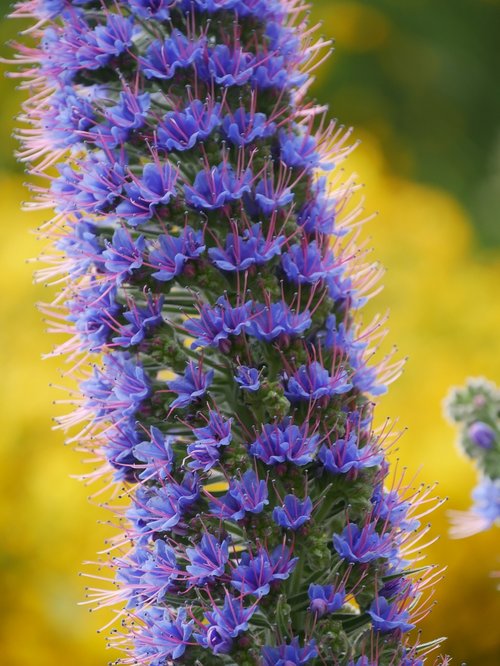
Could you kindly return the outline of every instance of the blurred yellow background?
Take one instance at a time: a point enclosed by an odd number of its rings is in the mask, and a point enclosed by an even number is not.
[[[428,560],[448,567],[445,579],[436,589],[437,606],[422,626],[424,637],[449,636],[445,649],[459,666],[497,666],[500,662],[500,596],[489,573],[499,567],[500,545],[496,530],[458,542],[447,537],[446,509],[466,509],[476,476],[471,466],[455,449],[455,431],[443,420],[441,402],[451,386],[462,383],[467,376],[485,375],[500,382],[500,247],[495,242],[498,207],[478,224],[475,209],[465,193],[425,169],[425,162],[410,137],[390,126],[390,118],[403,104],[389,93],[355,132],[363,141],[348,163],[366,185],[367,209],[381,212],[366,228],[374,248],[373,256],[387,268],[384,291],[369,306],[365,316],[390,309],[390,339],[409,360],[404,373],[378,408],[379,418],[396,417],[407,430],[396,456],[425,482],[439,481],[438,493],[450,500],[431,517],[433,534],[441,537],[428,551]],[[51,404],[61,396],[47,384],[58,383],[60,362],[39,360],[53,345],[34,303],[49,299],[48,289],[32,283],[33,265],[24,262],[42,249],[31,231],[45,217],[20,212],[20,202],[28,196],[22,186],[23,174],[12,164],[7,138],[0,161],[0,201],[3,221],[0,272],[1,439],[0,456],[0,665],[5,666],[54,666],[67,663],[77,666],[103,666],[115,656],[106,651],[104,638],[95,632],[108,618],[76,604],[83,599],[85,581],[77,576],[84,560],[92,560],[102,547],[107,529],[96,522],[108,520],[108,514],[86,500],[90,490],[69,476],[85,471],[78,454],[63,446],[63,434],[51,429],[53,416],[62,408]],[[363,80],[351,58],[360,55],[384,62],[389,47],[402,42],[406,32],[391,13],[392,2],[318,2],[314,2],[315,17],[325,19],[324,34],[337,36],[337,51],[342,55],[319,72],[316,97],[342,99],[346,110],[374,102],[370,95],[363,101]],[[460,166],[454,156],[461,154],[465,163],[472,156],[470,134],[462,133],[449,160],[450,179],[460,185]],[[3,129],[10,132],[11,118],[22,96],[13,91],[12,82],[1,83]],[[500,186],[491,169],[470,186],[493,199]],[[352,73],[347,99],[337,71],[342,66]],[[457,105],[452,125],[466,126],[468,109]],[[7,39],[18,27],[4,20],[0,25],[1,35]],[[499,7],[497,2],[477,0],[475,6],[485,12]],[[426,44],[428,59],[439,69],[439,50],[432,54],[432,42]],[[448,137],[436,146],[445,169]],[[432,21],[431,6],[423,0],[421,4]],[[493,106],[498,102],[492,87],[489,92]],[[415,11],[415,2],[408,0],[408,13]],[[401,82],[401,97],[411,84]],[[342,122],[353,120],[342,113]],[[474,7],[459,1],[458,7]],[[439,13],[440,2],[431,5]],[[481,123],[481,107],[475,121]]]

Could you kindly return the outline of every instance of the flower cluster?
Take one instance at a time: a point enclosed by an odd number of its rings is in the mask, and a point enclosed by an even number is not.
[[[451,511],[450,515],[452,522],[451,534],[456,537],[466,537],[500,524],[500,391],[493,383],[483,379],[469,379],[463,387],[453,389],[445,402],[445,413],[452,422],[460,427],[458,441],[459,447],[475,464],[479,472],[479,480],[472,494],[473,506],[469,512]]]
[[[372,359],[383,330],[378,319],[363,330],[357,313],[375,291],[379,274],[355,242],[362,208],[355,198],[356,183],[335,168],[350,153],[349,132],[325,121],[324,109],[307,101],[306,92],[329,44],[314,40],[303,0],[24,0],[13,14],[34,17],[33,46],[18,44],[17,64],[31,98],[26,102],[20,156],[37,175],[46,174],[49,187],[34,186],[37,206],[56,210],[46,232],[54,248],[41,277],[65,285],[53,304],[44,307],[54,330],[70,336],[54,353],[68,353],[81,389],[74,413],[60,419],[61,427],[75,429],[69,440],[93,452],[130,502],[119,510],[124,531],[111,554],[112,590],[102,592],[101,604],[119,603],[123,628],[116,631],[116,647],[126,649],[122,663],[289,666],[305,664],[352,666],[420,666],[434,646],[408,634],[427,612],[432,568],[413,577],[410,556],[419,538],[418,506],[433,501],[426,493],[390,476],[386,452],[392,441],[391,428],[373,426],[373,401],[398,375],[402,365],[388,356],[375,365]]]

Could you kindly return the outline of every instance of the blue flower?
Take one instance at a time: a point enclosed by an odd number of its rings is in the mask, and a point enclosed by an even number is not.
[[[232,480],[230,484],[229,494],[233,496],[237,501],[242,509],[246,512],[257,514],[262,512],[264,508],[269,502],[267,484],[265,480],[259,480],[256,474],[253,470],[247,470],[243,475],[240,480]]]
[[[209,503],[209,515],[224,520],[238,521],[243,519],[245,516],[245,511],[240,502],[239,498],[234,496],[229,492],[219,497],[213,497]]]
[[[261,341],[270,342],[283,334],[287,334],[293,336],[302,334],[310,327],[312,322],[310,312],[306,310],[300,313],[294,312],[285,302],[279,301],[269,305],[255,304],[253,314],[247,328],[247,333]]]
[[[298,135],[290,131],[281,130],[279,135],[280,147],[280,155],[281,159],[287,166],[295,168],[311,169],[319,165],[320,157],[316,149],[316,139],[305,131]]]
[[[140,65],[145,76],[149,79],[153,79],[168,80],[174,77],[177,71],[185,69],[192,65],[202,53],[204,48],[205,43],[204,39],[196,40],[192,40],[187,37],[177,29],[174,29],[166,40],[155,40],[148,46],[145,56],[140,58]]]
[[[210,409],[208,415],[207,425],[193,429],[193,434],[197,437],[198,441],[215,447],[228,446],[232,440],[232,434],[231,430],[233,418],[226,419],[217,411]]]
[[[333,613],[341,609],[345,602],[346,596],[345,588],[341,587],[337,588],[332,585],[328,585],[324,586],[315,584],[310,584],[308,591],[308,596],[310,601],[309,610],[321,617],[328,613]]]
[[[265,215],[269,216],[274,212],[292,202],[295,196],[293,191],[288,187],[280,187],[276,190],[273,179],[269,177],[260,181],[255,188],[255,200],[259,208]]]
[[[341,438],[331,444],[322,446],[319,452],[318,457],[327,471],[333,474],[345,474],[352,471],[356,471],[380,465],[383,460],[383,455],[375,451],[372,445],[368,444],[363,447],[359,447],[357,433],[353,433],[347,438]]]
[[[186,202],[194,208],[212,210],[220,208],[230,202],[241,198],[245,192],[249,192],[252,175],[249,169],[240,174],[235,174],[231,166],[224,162],[209,170],[205,168],[198,172],[192,185],[185,185],[185,192]]]
[[[171,409],[178,408],[183,408],[202,398],[205,394],[213,379],[214,371],[210,370],[206,373],[203,372],[201,364],[190,361],[187,365],[184,375],[167,382],[168,388],[179,396],[171,403]]]
[[[355,523],[349,523],[340,534],[335,534],[333,538],[334,548],[341,558],[346,559],[348,562],[365,564],[380,558],[388,558],[393,555],[395,548],[390,532],[380,534],[376,531],[374,523],[369,523],[365,525],[360,529]]]
[[[273,519],[279,526],[290,529],[295,531],[310,520],[313,507],[312,500],[308,497],[302,502],[295,495],[286,495],[284,499],[284,503],[282,507],[275,507],[272,515]]]
[[[68,167],[72,180],[68,180],[69,172],[64,171],[60,180],[60,184],[65,193],[72,201],[68,201],[68,209],[79,207],[90,213],[102,215],[112,211],[122,193],[125,181],[125,169],[119,158],[111,162],[112,156],[99,155],[97,159],[92,159],[80,164],[80,174],[76,174],[72,169]],[[62,183],[65,178],[65,184]]]
[[[249,621],[255,611],[255,606],[245,608],[241,598],[236,598],[226,591],[224,603],[222,608],[216,607],[213,611],[207,612],[205,616],[211,625],[216,625],[225,630],[228,635],[234,638],[242,632],[247,630]]]
[[[226,87],[245,84],[253,74],[253,65],[255,58],[251,53],[245,53],[241,48],[237,47],[231,49],[224,44],[219,44],[209,51],[207,58],[198,62],[197,72],[201,79],[207,82],[214,81],[219,85]]]
[[[276,580],[286,580],[294,568],[298,558],[291,558],[289,549],[284,546],[277,546],[270,555],[265,549],[260,548],[256,554],[243,552],[240,561],[233,572],[231,584],[243,594],[249,594],[259,598],[269,593],[271,583]]]
[[[249,627],[249,621],[255,611],[255,605],[245,608],[242,599],[233,597],[230,593],[226,591],[223,608],[216,606],[209,612],[205,613],[205,619],[207,623],[201,626],[203,633],[195,635],[196,640],[203,646],[211,649],[215,654],[224,653],[230,650],[233,644],[232,640]]]
[[[151,275],[157,280],[163,282],[169,281],[178,276],[183,272],[185,265],[188,260],[196,259],[204,252],[203,235],[201,231],[196,231],[186,225],[182,230],[179,236],[173,236],[170,234],[162,234],[158,237],[157,242],[149,252],[149,263],[156,271]]]
[[[324,347],[334,353],[340,353],[343,357],[347,357],[349,363],[353,370],[351,378],[353,385],[357,390],[375,395],[380,395],[387,392],[387,386],[378,382],[376,368],[369,367],[364,357],[366,351],[367,345],[366,341],[355,338],[355,331],[353,327],[349,328],[342,322],[337,325],[335,316],[329,315],[326,322],[326,334],[324,338]],[[331,287],[332,280],[331,275],[328,282]]]
[[[381,484],[375,490],[372,496],[371,501],[373,505],[373,518],[378,520],[382,523],[387,523],[394,527],[407,531],[414,531],[419,527],[420,523],[417,519],[408,518],[408,513],[412,505],[409,501],[403,500],[396,490],[386,491]]]
[[[138,307],[134,302],[130,304],[130,309],[123,313],[123,317],[128,323],[119,327],[119,335],[113,337],[113,342],[125,348],[139,344],[150,334],[152,329],[160,326],[163,322],[162,309],[164,297],[154,298],[148,294],[146,296],[146,307]]]
[[[173,111],[166,114],[158,128],[158,146],[169,151],[175,150],[180,151],[190,150],[198,141],[206,139],[220,123],[220,104],[210,104],[194,99],[184,111]]]
[[[237,374],[235,376],[235,380],[239,385],[241,390],[246,390],[252,392],[258,391],[260,387],[259,372],[256,368],[252,368],[245,366],[238,366],[237,370]]]
[[[97,233],[97,227],[91,222],[81,219],[77,219],[77,221],[68,225],[68,234],[56,242],[56,248],[63,252],[71,260],[71,264],[68,268],[68,271],[74,278],[88,271],[90,267],[96,264],[102,252]]]
[[[321,233],[328,235],[342,235],[348,232],[336,229],[336,200],[327,195],[327,179],[321,176],[312,186],[310,197],[298,212],[297,219],[297,223],[303,228],[306,233],[311,234]]]
[[[129,137],[132,131],[141,128],[145,124],[147,115],[151,104],[149,92],[136,96],[131,90],[127,89],[126,91],[120,93],[120,98],[117,104],[104,109],[105,122],[92,128],[91,133],[97,145],[107,148],[112,148],[122,145]]]
[[[247,112],[244,107],[240,107],[234,113],[230,113],[225,116],[222,122],[222,127],[224,132],[227,137],[234,145],[243,146],[253,142],[257,139],[265,138],[274,134],[275,128],[275,122],[269,122],[265,113]]]
[[[195,336],[195,340],[191,345],[192,350],[201,347],[216,347],[233,335],[238,335],[248,328],[251,319],[252,301],[233,307],[231,306],[226,297],[220,297],[214,307],[207,305],[202,305],[199,311],[199,318],[188,318],[183,326],[190,335]]]
[[[138,477],[144,480],[159,479],[164,480],[169,476],[173,466],[174,458],[173,446],[174,438],[169,436],[165,436],[157,427],[151,425],[150,434],[150,438],[139,443],[133,449],[134,455],[137,459],[146,464],[140,466],[142,470]]]
[[[128,0],[128,4],[132,12],[141,18],[146,20],[154,18],[160,21],[166,21],[170,18],[170,14],[169,10],[177,4],[177,0]]]
[[[154,549],[143,566],[143,573],[141,577],[141,584],[148,599],[153,599],[157,603],[161,603],[167,593],[174,589],[178,577],[175,551],[161,539],[157,539],[154,543]]]
[[[198,441],[188,445],[187,452],[190,458],[188,463],[188,467],[193,470],[200,470],[206,472],[216,465],[219,462],[221,453],[219,449],[215,446]]]
[[[497,435],[494,429],[489,425],[482,421],[476,421],[471,424],[467,430],[467,436],[473,443],[475,445],[483,449],[491,449],[496,441],[497,439]]]
[[[290,282],[298,284],[314,284],[321,280],[329,279],[333,275],[341,275],[343,272],[343,268],[336,260],[331,249],[327,246],[323,251],[320,250],[316,241],[308,242],[302,241],[302,243],[291,246],[289,250],[283,254],[281,261],[283,270]]]
[[[320,435],[307,436],[307,429],[295,425],[286,420],[280,424],[264,425],[262,433],[249,447],[249,453],[257,457],[268,465],[275,465],[288,461],[298,466],[306,465],[312,461],[316,453]]]
[[[315,658],[318,654],[316,648],[316,643],[314,639],[309,641],[302,649],[300,646],[299,639],[296,637],[292,639],[290,644],[284,644],[277,647],[264,647],[262,650],[263,666],[300,666]]]
[[[135,270],[142,266],[145,246],[145,240],[143,236],[140,236],[134,240],[131,234],[127,229],[120,227],[114,232],[111,243],[107,243],[107,249],[101,254],[105,261],[104,265],[106,270],[111,274],[115,274],[119,284]]]
[[[163,165],[156,163],[148,163],[143,167],[141,179],[131,174],[132,182],[125,186],[125,193],[124,200],[116,207],[116,214],[124,218],[132,226],[143,224],[152,218],[159,206],[167,205],[176,192],[175,186],[177,178],[177,171],[168,162]]]
[[[500,480],[484,477],[478,484],[473,491],[472,495],[474,502],[472,511],[480,517],[486,523],[484,528],[493,526],[500,518]]]
[[[134,639],[139,660],[145,659],[154,666],[159,666],[164,663],[166,658],[175,660],[181,658],[190,642],[193,631],[194,620],[187,621],[187,614],[185,608],[179,608],[175,616],[170,609],[158,607],[144,609],[140,616],[145,625],[135,634]]]
[[[382,596],[378,596],[372,603],[366,614],[371,616],[373,628],[377,631],[384,633],[395,631],[408,632],[416,626],[408,622],[409,618],[409,612],[405,610],[400,610],[396,604],[391,604]]]
[[[190,562],[186,567],[186,571],[190,574],[195,584],[199,586],[205,585],[207,581],[213,580],[214,578],[222,576],[225,570],[225,566],[229,558],[229,540],[225,540],[221,543],[215,537],[210,534],[203,534],[200,544],[192,548],[186,548],[186,555]]]
[[[137,407],[151,392],[149,377],[141,366],[132,361],[127,360],[123,363],[120,363],[116,369],[117,371],[114,377],[114,383],[113,392],[117,399],[123,405],[121,409],[124,414],[130,413],[136,411]]]
[[[229,271],[241,271],[246,270],[253,265],[262,265],[281,253],[281,248],[286,238],[282,235],[275,237],[263,236],[262,223],[256,223],[243,232],[243,236],[233,233],[227,233],[225,249],[217,247],[208,249],[208,254],[213,262],[220,270]]]
[[[204,647],[211,650],[215,654],[228,654],[231,650],[233,646],[233,641],[230,635],[222,628],[216,625],[211,625],[207,626],[203,625],[200,628],[203,633],[195,634],[194,636],[198,643]]]
[[[79,142],[92,126],[95,120],[94,107],[91,103],[91,98],[83,97],[69,86],[63,86],[62,89],[56,90],[51,97],[51,110],[45,116],[45,130],[48,138],[53,148],[66,148]]]
[[[116,471],[114,478],[117,480],[122,480],[133,481],[136,458],[133,451],[139,441],[139,437],[135,423],[132,419],[127,419],[120,423],[109,429],[107,442],[103,448],[103,452],[108,462]]]
[[[332,377],[319,362],[315,361],[307,365],[300,366],[288,380],[285,392],[286,397],[292,402],[296,402],[302,400],[318,400],[325,397],[330,398],[335,395],[339,395],[351,390],[352,384],[348,379],[347,373],[341,369]]]

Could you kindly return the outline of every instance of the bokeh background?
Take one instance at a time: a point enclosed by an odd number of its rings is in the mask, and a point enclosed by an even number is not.
[[[369,307],[367,314],[390,310],[390,338],[409,359],[405,373],[378,407],[379,418],[396,417],[407,429],[396,456],[424,482],[439,481],[438,494],[449,497],[447,508],[466,509],[475,478],[471,465],[455,450],[455,431],[443,420],[441,402],[451,385],[462,383],[468,375],[485,375],[500,383],[500,102],[498,82],[500,67],[500,2],[496,0],[312,0],[313,21],[323,21],[322,34],[336,39],[336,54],[319,70],[313,96],[330,103],[332,115],[353,126],[362,143],[349,162],[365,184],[366,210],[381,212],[368,226],[374,253],[386,267],[385,289]],[[72,477],[85,470],[78,454],[63,446],[63,434],[51,429],[58,393],[47,384],[69,382],[59,379],[60,362],[39,360],[53,346],[34,303],[50,298],[50,290],[32,283],[32,265],[24,262],[42,249],[31,231],[44,217],[20,212],[20,202],[27,198],[22,167],[13,160],[15,141],[10,137],[23,96],[9,79],[0,79],[0,201],[2,225],[0,248],[0,406],[1,410],[0,487],[0,663],[5,666],[54,666],[68,662],[75,666],[103,666],[113,657],[96,631],[108,618],[76,604],[83,599],[85,581],[76,575],[104,544],[108,514],[86,498],[91,491]],[[458,666],[497,666],[500,662],[500,594],[488,574],[500,566],[498,529],[460,542],[447,538],[446,506],[432,516],[433,534],[441,539],[429,548],[428,560],[448,567],[445,579],[436,590],[437,606],[422,626],[424,637],[449,636],[445,648]],[[4,18],[10,4],[0,1],[0,36],[3,43],[15,37],[21,25]]]

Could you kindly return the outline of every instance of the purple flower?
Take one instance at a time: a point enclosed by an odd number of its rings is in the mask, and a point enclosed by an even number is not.
[[[132,131],[141,128],[145,124],[147,113],[150,107],[150,95],[146,93],[136,96],[130,89],[120,93],[120,100],[115,106],[108,107],[104,110],[105,122],[92,128],[91,133],[97,145],[107,148],[112,148],[122,145],[129,137]]]
[[[191,345],[192,350],[201,347],[216,347],[233,335],[238,335],[248,328],[251,319],[252,301],[232,307],[226,297],[220,297],[214,307],[207,305],[200,306],[200,318],[189,318],[184,325],[186,330],[190,335],[195,336],[195,340]]]
[[[110,273],[116,275],[117,282],[120,283],[135,270],[142,266],[145,246],[145,238],[141,236],[134,240],[131,234],[127,229],[121,227],[114,232],[111,243],[107,243],[107,249],[101,254],[105,262],[105,269]]]
[[[117,480],[123,480],[132,481],[134,477],[134,470],[136,458],[133,452],[135,447],[139,441],[139,436],[133,420],[127,419],[111,428],[108,433],[108,440],[103,448],[103,452],[108,462],[116,471],[114,478]]]
[[[352,433],[348,438],[340,439],[328,445],[323,445],[319,452],[318,457],[327,471],[333,474],[345,474],[352,471],[357,471],[379,465],[383,459],[383,455],[376,452],[370,444],[360,448],[358,444],[357,433]]]
[[[158,163],[148,163],[143,167],[141,179],[131,174],[132,182],[125,186],[126,194],[123,201],[116,207],[116,213],[120,216],[125,218],[128,224],[132,226],[143,224],[152,218],[159,206],[167,205],[176,192],[175,187],[178,172],[167,162],[163,166]]]
[[[286,131],[282,130],[279,136],[281,153],[280,154],[281,160],[289,167],[304,169],[310,169],[319,165],[320,157],[316,149],[316,139],[305,131],[298,135],[290,131]]]
[[[177,4],[177,0],[128,0],[128,4],[133,13],[143,19],[149,19],[153,18],[162,21],[166,21],[170,18],[170,14],[169,10]]]
[[[408,622],[409,618],[409,612],[405,610],[399,610],[396,604],[391,604],[382,596],[378,596],[372,603],[367,613],[371,617],[373,627],[376,631],[384,633],[395,631],[407,632],[414,628],[415,625]]]
[[[317,656],[316,643],[313,639],[301,649],[299,639],[295,637],[292,639],[290,644],[284,644],[277,647],[264,647],[262,650],[263,666],[300,666],[308,662]]]
[[[495,430],[488,424],[482,421],[476,421],[470,425],[467,431],[467,434],[472,443],[482,449],[491,449],[496,441],[497,437]]]
[[[144,593],[148,599],[153,598],[157,603],[161,603],[168,592],[175,588],[175,583],[178,577],[176,556],[174,550],[161,539],[157,539],[154,543],[154,549],[143,565],[143,573],[140,580]]]
[[[335,234],[340,235],[347,232],[337,230],[335,226],[336,218],[336,201],[327,194],[327,181],[325,177],[321,177],[312,185],[311,197],[298,212],[297,221],[307,234],[314,234],[318,232],[327,235]]]
[[[237,373],[235,377],[235,381],[239,384],[241,390],[244,390],[252,392],[258,391],[260,387],[259,372],[256,368],[252,368],[245,366],[239,366],[237,369]]]
[[[299,313],[290,309],[288,305],[281,301],[269,305],[257,304],[254,307],[254,312],[247,328],[247,333],[261,341],[269,342],[283,334],[287,334],[293,336],[302,334],[310,327],[312,322],[309,310]]]
[[[190,458],[188,463],[188,467],[193,470],[201,470],[206,472],[216,465],[219,462],[221,453],[218,447],[199,441],[197,441],[187,446],[187,452]]]
[[[185,192],[186,202],[194,208],[212,210],[223,207],[226,203],[240,199],[244,193],[250,191],[250,183],[252,176],[251,171],[247,170],[240,174],[235,174],[231,166],[224,162],[209,170],[205,169],[198,172],[195,178],[193,186],[185,184]]]
[[[256,474],[253,470],[247,470],[243,475],[240,480],[231,480],[229,494],[233,496],[237,501],[242,509],[246,512],[257,514],[262,512],[264,508],[269,502],[267,484],[265,480],[259,480]]]
[[[203,634],[195,634],[196,640],[203,646],[211,649],[215,654],[229,652],[233,644],[232,639],[237,637],[240,633],[247,630],[249,626],[249,621],[255,611],[255,605],[245,608],[242,599],[234,597],[226,591],[224,603],[222,608],[215,606],[212,611],[205,613],[205,617],[207,624],[202,627]]]
[[[500,518],[500,480],[483,477],[473,491],[472,495],[474,502],[472,511],[479,516],[484,523],[483,530],[494,525]]]
[[[227,137],[234,145],[241,146],[251,143],[257,139],[265,138],[273,134],[275,130],[275,123],[269,121],[264,113],[246,112],[244,107],[239,107],[234,113],[230,113],[225,116],[222,122],[222,127],[224,132]]]
[[[210,409],[207,426],[193,429],[193,435],[198,439],[193,443],[189,444],[187,448],[187,453],[191,459],[188,464],[189,468],[195,470],[202,470],[206,472],[218,463],[221,455],[220,448],[229,444],[232,438],[231,430],[232,418],[226,421],[221,415]]]
[[[344,586],[336,588],[333,584],[324,586],[315,584],[310,584],[308,591],[308,596],[310,601],[309,610],[321,617],[328,613],[333,613],[340,610],[344,604],[346,599],[346,594]]]
[[[258,183],[255,190],[255,199],[258,206],[263,213],[268,216],[280,208],[286,206],[294,200],[294,193],[289,187],[280,187],[276,188],[272,178],[265,178]]]
[[[303,501],[300,501],[295,495],[285,495],[283,506],[274,508],[272,516],[277,525],[286,528],[291,529],[295,531],[310,520],[313,507],[312,500],[308,497]]]
[[[270,586],[273,581],[287,579],[296,565],[297,558],[291,558],[289,549],[284,546],[277,546],[271,554],[261,547],[255,554],[244,552],[237,566],[233,572],[232,585],[243,594],[249,594],[259,598],[268,594],[270,590]]]
[[[194,636],[198,643],[204,647],[211,650],[215,654],[228,654],[231,650],[233,646],[233,640],[224,629],[216,625],[210,625],[208,626],[202,625],[201,628],[202,633],[196,634]]]
[[[321,251],[316,241],[308,243],[302,240],[302,243],[293,245],[282,257],[282,267],[287,279],[293,283],[308,284],[315,284],[321,280],[325,280],[336,274],[340,275],[343,271],[343,267],[338,263],[334,256],[332,251],[328,246]]]
[[[198,258],[204,251],[203,236],[201,231],[195,231],[190,226],[185,226],[179,236],[173,236],[169,234],[163,234],[158,237],[157,242],[152,248],[149,253],[149,263],[156,271],[151,275],[157,280],[161,282],[167,282],[180,275],[183,271],[187,261]]]
[[[167,382],[168,388],[173,392],[179,395],[172,403],[170,407],[172,409],[186,407],[204,396],[213,379],[214,371],[210,370],[206,373],[203,372],[201,364],[190,361],[187,365],[184,375]]]
[[[154,79],[167,80],[172,79],[178,70],[184,70],[193,64],[203,51],[204,47],[204,39],[197,40],[191,40],[178,30],[174,29],[166,40],[155,40],[148,46],[145,56],[139,59],[140,65],[145,76],[149,79]]]
[[[242,49],[237,47],[232,50],[227,45],[219,44],[209,52],[206,57],[198,62],[197,70],[198,74],[202,80],[209,82],[213,80],[219,85],[226,87],[235,86],[240,86],[246,83],[252,75],[253,71],[254,56],[250,53],[245,53]]]
[[[231,426],[232,428],[233,418],[226,419],[217,411],[210,409],[208,415],[207,425],[205,426],[193,429],[193,434],[197,437],[198,441],[216,447],[216,448],[229,445],[232,439]]]
[[[113,156],[100,156],[99,159],[92,159],[80,164],[80,173],[76,174],[72,169],[68,168],[72,175],[73,180],[69,182],[69,187],[64,194],[72,200],[68,204],[68,209],[79,206],[88,212],[101,215],[112,211],[122,193],[125,181],[125,170],[119,158],[113,162],[109,161]],[[64,178],[68,179],[68,172],[64,171]]]
[[[146,297],[146,307],[138,307],[133,301],[130,305],[131,309],[123,313],[123,317],[128,323],[124,325],[120,326],[119,335],[113,337],[113,342],[125,348],[139,344],[150,334],[152,329],[160,326],[163,322],[162,309],[164,297],[157,298],[155,299],[148,294]]]
[[[315,361],[307,365],[300,366],[288,380],[285,396],[292,402],[297,402],[301,400],[318,400],[325,397],[330,398],[335,395],[340,395],[347,392],[352,389],[352,384],[348,379],[347,373],[343,369],[338,370],[333,377],[327,371],[319,362]]]
[[[141,660],[145,658],[149,662],[158,666],[167,659],[180,659],[186,650],[193,632],[193,620],[187,621],[187,614],[185,608],[179,608],[175,616],[169,608],[154,607],[145,609],[140,615],[145,625],[133,636],[138,656]]]
[[[216,538],[209,534],[204,534],[199,545],[192,548],[186,548],[186,555],[190,562],[190,565],[186,566],[186,570],[191,576],[191,578],[197,586],[202,586],[217,577],[219,577],[224,574],[226,564],[229,558],[229,540],[224,540],[221,544]]]
[[[220,123],[220,104],[203,103],[196,99],[183,111],[167,112],[158,128],[158,146],[169,151],[175,150],[180,151],[190,150],[198,141],[206,139]]]
[[[225,631],[230,637],[234,638],[239,634],[248,629],[248,622],[252,616],[255,610],[255,606],[245,608],[241,598],[236,598],[226,591],[224,603],[222,608],[217,607],[204,615],[211,625],[216,625]]]
[[[420,523],[417,519],[408,518],[408,513],[411,507],[411,503],[402,499],[396,490],[387,491],[381,486],[376,488],[371,500],[373,507],[373,517],[382,523],[386,522],[392,526],[407,531],[414,531],[419,527]]]
[[[334,548],[341,558],[346,559],[348,562],[365,564],[380,558],[388,558],[392,556],[395,547],[390,532],[380,534],[376,531],[374,523],[369,523],[365,525],[360,529],[355,523],[350,523],[344,529],[340,535],[335,534],[333,538]]]
[[[282,234],[277,237],[263,236],[261,222],[253,225],[240,236],[234,233],[227,233],[225,249],[217,247],[209,248],[208,253],[212,261],[220,270],[229,271],[241,271],[246,270],[253,265],[259,265],[267,263],[274,257],[280,254],[285,238]]]
[[[173,446],[174,438],[166,436],[156,427],[152,426],[150,430],[150,438],[139,443],[133,449],[134,456],[140,461],[145,464],[138,478],[145,480],[156,479],[166,480],[172,470],[174,459]]]
[[[249,453],[257,457],[268,465],[275,465],[288,461],[298,466],[306,465],[312,461],[316,453],[320,435],[307,436],[307,429],[291,424],[287,419],[282,424],[264,425],[262,433],[249,447]]]

